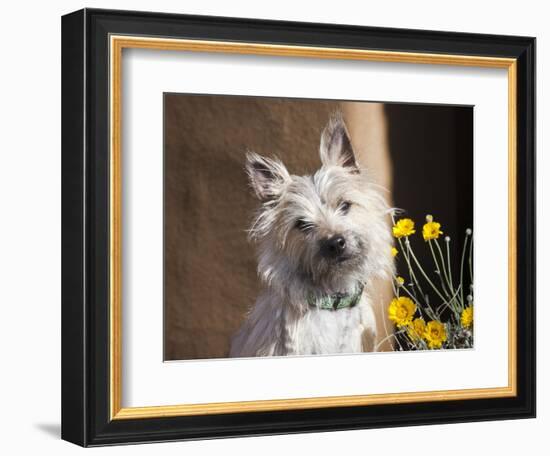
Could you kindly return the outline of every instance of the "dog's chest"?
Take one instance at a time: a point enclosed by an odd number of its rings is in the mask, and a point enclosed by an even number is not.
[[[361,351],[361,337],[363,329],[361,323],[361,314],[359,306],[337,310],[311,309],[295,323],[293,343],[298,353],[308,354],[351,353]]]

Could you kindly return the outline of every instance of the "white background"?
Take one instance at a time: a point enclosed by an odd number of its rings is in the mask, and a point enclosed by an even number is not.
[[[39,3],[21,2],[4,5],[0,30],[2,51],[0,111],[1,115],[0,148],[2,160],[0,168],[0,192],[2,215],[0,265],[1,269],[0,300],[3,310],[0,331],[2,366],[0,381],[0,449],[7,454],[45,453],[68,454],[82,450],[59,440],[60,358],[60,15],[85,6],[281,19],[427,29],[454,30],[485,33],[532,35],[538,37],[538,122],[539,226],[545,228],[548,217],[548,184],[543,178],[549,164],[544,153],[542,124],[550,115],[548,94],[542,82],[549,79],[548,30],[544,1],[498,2],[461,1],[448,4],[437,1],[414,2],[406,1],[381,2],[331,1],[301,2],[279,0],[275,2],[215,1],[89,1],[85,3],[70,1]],[[541,335],[542,325],[550,316],[543,294],[539,292],[538,384],[538,418],[534,420],[464,424],[272,437],[148,445],[93,450],[95,454],[149,454],[153,452],[161,454],[295,454],[306,451],[330,455],[346,451],[362,454],[396,454],[403,451],[413,455],[434,451],[448,455],[463,455],[468,453],[515,454],[531,451],[538,455],[547,450],[547,434],[550,422],[548,353],[550,349],[550,339]],[[539,284],[548,276],[547,259],[550,255],[547,238],[542,231],[539,237]]]
[[[508,85],[506,69],[454,67],[376,62],[342,61],[135,50],[125,50],[123,56],[123,220],[123,374],[122,403],[123,407],[138,406],[334,396],[500,387],[508,385],[507,230],[495,230],[493,226],[507,226],[508,180]],[[213,360],[162,363],[163,332],[163,219],[163,92],[236,94],[370,100],[474,105],[474,187],[486,189],[486,176],[491,175],[491,192],[476,191],[474,208],[476,308],[475,350],[372,354],[270,359]],[[293,372],[292,381],[285,381],[285,372]],[[494,277],[499,277],[500,286],[494,287]]]

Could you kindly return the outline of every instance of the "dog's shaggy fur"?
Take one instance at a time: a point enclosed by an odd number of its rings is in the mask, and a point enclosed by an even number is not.
[[[392,240],[387,221],[389,208],[377,188],[369,179],[365,171],[357,164],[349,136],[341,115],[334,115],[321,135],[320,154],[322,166],[313,176],[291,176],[282,162],[252,153],[247,154],[246,168],[252,188],[262,204],[250,231],[250,238],[258,242],[259,250],[258,273],[265,287],[243,325],[232,341],[230,356],[237,357],[349,353],[372,350],[376,334],[376,324],[369,296],[369,287],[375,277],[388,277],[393,268],[391,253]],[[363,287],[363,292],[357,305],[336,310],[322,309],[311,304],[335,293],[348,294]]]

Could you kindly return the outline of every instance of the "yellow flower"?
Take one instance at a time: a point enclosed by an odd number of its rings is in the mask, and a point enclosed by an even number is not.
[[[399,238],[408,236],[415,233],[414,226],[414,221],[408,218],[403,219],[399,219],[396,223],[392,228],[392,232],[394,237]]]
[[[424,224],[422,232],[424,240],[426,241],[434,239],[436,239],[443,233],[440,229],[441,227],[440,223],[434,222],[432,221],[425,224]]]
[[[407,326],[411,323],[417,308],[416,304],[408,297],[400,297],[392,299],[392,300],[388,309],[388,315],[389,319],[393,322],[399,327]]]
[[[447,340],[447,333],[446,328],[444,324],[438,321],[431,321],[426,325],[426,329],[424,333],[424,337],[428,343],[429,348],[441,348],[443,343]]]
[[[392,246],[391,251],[392,257],[395,257],[398,253],[398,252],[397,248],[393,247]]]
[[[411,324],[408,329],[408,334],[411,340],[416,342],[421,340],[424,336],[426,328],[426,324],[423,318],[416,318]]]
[[[473,322],[473,307],[474,306],[470,305],[464,309],[461,315],[461,323],[463,327],[468,328],[472,326]]]
[[[399,276],[395,278],[395,280],[398,286],[403,286],[405,282],[404,278],[403,278]]]

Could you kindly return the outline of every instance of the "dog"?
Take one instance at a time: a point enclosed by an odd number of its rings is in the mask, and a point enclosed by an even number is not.
[[[395,265],[391,254],[392,238],[387,220],[391,210],[377,187],[357,162],[342,114],[334,114],[321,134],[320,147],[321,167],[312,175],[292,176],[281,161],[264,157],[252,152],[247,152],[246,169],[250,184],[261,205],[249,232],[249,238],[258,243],[258,273],[264,288],[240,329],[232,339],[230,357],[249,357],[354,353],[373,350],[376,338],[376,320],[369,294],[369,287],[375,278],[390,277]]]

